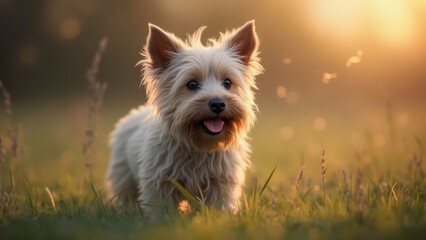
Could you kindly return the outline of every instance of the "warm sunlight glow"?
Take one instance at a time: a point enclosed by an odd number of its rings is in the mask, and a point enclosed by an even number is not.
[[[418,30],[414,20],[414,4],[410,5],[410,1],[400,0],[377,0],[373,1],[363,0],[328,0],[324,1],[310,0],[308,5],[311,11],[307,14],[309,23],[318,34],[331,36],[331,38],[343,41],[347,41],[365,38],[372,38],[372,40],[394,47],[405,46],[415,40],[415,34]]]
[[[412,40],[414,36],[415,28],[413,18],[411,12],[407,3],[410,1],[398,0],[377,0],[375,1],[370,1],[373,5],[373,10],[375,13],[376,30],[378,31],[380,40],[384,43],[394,46],[406,45]]]
[[[364,1],[356,0],[330,0],[324,1],[314,0],[310,0],[307,6],[310,7],[310,13],[307,15],[314,30],[321,34],[326,34],[335,38],[339,38],[343,40],[353,38],[358,34],[361,27],[360,24],[366,13],[363,9]]]

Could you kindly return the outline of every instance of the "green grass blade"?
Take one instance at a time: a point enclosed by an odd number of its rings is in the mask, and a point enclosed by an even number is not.
[[[311,191],[313,188],[314,187],[310,187],[300,198],[303,202],[305,199]]]
[[[35,208],[33,202],[32,197],[29,186],[26,180],[27,179],[24,179],[24,183],[27,191],[28,196],[31,209],[35,210]]]
[[[254,185],[254,187],[251,198],[251,203],[252,207],[255,206],[257,199],[257,188],[258,182],[257,177]]]
[[[107,212],[106,211],[103,201],[99,193],[100,192],[97,192],[92,182],[91,181],[90,186],[95,196],[95,199],[93,200],[96,200],[101,208],[103,213]]]
[[[277,165],[275,165],[275,166],[271,172],[268,178],[264,184],[260,192],[259,193],[258,197],[260,197],[268,185],[277,167]]]
[[[190,193],[178,182],[175,180],[171,180],[171,182],[178,190],[193,206],[197,208],[202,209],[203,205]]]
[[[424,148],[421,140],[418,136],[414,136],[415,141],[419,149],[420,149],[421,153],[424,153]]]

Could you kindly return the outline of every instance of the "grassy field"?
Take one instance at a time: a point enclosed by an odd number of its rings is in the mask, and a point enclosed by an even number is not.
[[[136,204],[123,207],[113,205],[107,195],[103,180],[109,156],[107,144],[108,135],[117,119],[128,111],[129,107],[137,104],[106,98],[101,108],[101,100],[105,89],[96,79],[96,72],[88,76],[90,85],[89,100],[84,96],[68,99],[36,101],[30,104],[16,101],[12,108],[8,93],[2,88],[3,105],[0,126],[0,239],[56,238],[75,239],[109,238],[176,239],[357,239],[423,239],[426,232],[426,189],[425,168],[422,163],[425,153],[424,116],[420,113],[408,124],[407,114],[396,114],[389,101],[380,116],[364,114],[369,120],[376,119],[365,127],[359,126],[364,120],[350,116],[327,114],[325,118],[314,116],[315,110],[300,107],[279,111],[259,101],[261,113],[252,137],[254,167],[248,174],[241,209],[236,215],[229,215],[207,207],[199,201],[181,190],[193,207],[199,209],[189,214],[182,214],[173,209],[162,208],[161,219],[151,220]]]
[[[152,222],[137,205],[120,208],[113,205],[106,196],[103,180],[109,152],[106,144],[109,132],[117,118],[125,113],[122,107],[106,102],[104,106],[109,106],[108,110],[101,111],[96,122],[97,134],[93,148],[97,152],[93,159],[93,174],[85,165],[82,143],[86,142],[87,112],[86,102],[70,101],[60,106],[45,103],[29,108],[23,103],[16,103],[14,117],[20,119],[19,124],[2,122],[2,150],[0,210],[0,239],[41,238],[61,238],[78,239],[83,238],[202,239],[260,239],[302,239],[422,239],[426,233],[426,185],[424,168],[422,161],[424,154],[424,138],[420,136],[406,137],[402,132],[392,141],[386,136],[387,144],[382,146],[376,138],[362,137],[363,150],[356,151],[338,150],[344,140],[338,138],[339,128],[322,138],[331,139],[322,157],[323,150],[314,148],[307,151],[297,150],[303,143],[296,141],[282,142],[280,134],[270,135],[274,130],[274,117],[261,118],[253,134],[254,156],[254,170],[249,173],[241,211],[235,215],[228,215],[206,207],[198,202],[191,202],[201,207],[198,212],[188,215],[181,215],[170,209],[165,209],[161,219]],[[19,126],[18,137],[14,137],[14,130],[9,126]],[[17,147],[14,152],[14,142]]]

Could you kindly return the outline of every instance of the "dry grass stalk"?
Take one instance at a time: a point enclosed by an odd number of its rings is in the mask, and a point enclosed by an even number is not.
[[[0,171],[1,171],[3,163],[5,162],[5,155],[6,151],[5,151],[2,141],[2,137],[0,134]],[[2,192],[3,186],[1,172],[0,173],[0,192]]]
[[[9,131],[10,138],[12,141],[11,151],[13,159],[19,159],[21,152],[21,150],[19,142],[19,127],[17,126],[12,125],[10,130]]]
[[[323,184],[324,198],[324,202],[325,204],[326,196],[326,177],[327,169],[325,163],[325,150],[323,150],[322,155],[321,161],[322,177]]]
[[[0,79],[0,92],[2,93],[4,100],[3,99],[5,114],[6,112],[6,120],[5,127],[6,125],[8,135],[12,143],[11,148],[12,156],[14,159],[18,159],[19,155],[18,127],[14,125],[13,120],[12,104],[12,100],[9,93],[5,87],[2,81]]]
[[[6,153],[5,149],[3,145],[2,138],[2,136],[0,136],[0,166],[4,163],[5,159],[5,155]]]
[[[0,79],[0,90],[3,96],[4,100],[4,104],[5,110],[7,117],[7,121],[8,119],[9,123],[8,122],[9,126],[12,122],[12,116],[13,114],[11,104],[11,98],[9,93],[5,87],[4,86],[3,82]]]
[[[292,185],[293,193],[293,197],[294,203],[298,203],[297,202],[300,198],[302,190],[303,183],[304,169],[304,167],[306,166],[302,165],[297,177],[296,177],[293,187]]]
[[[18,139],[19,134],[19,128],[14,124],[13,117],[12,105],[11,96],[5,87],[2,81],[0,79],[0,91],[3,96],[4,100],[3,102],[6,115],[6,123],[8,135],[12,143],[11,147],[11,151],[13,159],[19,159],[20,147]]]
[[[0,136],[0,165],[6,161],[6,157],[8,150],[7,142],[10,142],[10,149],[11,161],[7,162],[9,163],[10,177],[12,189],[13,192],[15,190],[15,186],[13,174],[15,170],[15,166],[16,162],[19,158],[20,152],[20,145],[18,140],[19,132],[19,128],[14,124],[13,117],[12,105],[11,96],[5,87],[2,81],[0,79],[0,92],[3,97],[4,110],[6,114],[5,120],[5,125],[7,133],[7,138],[11,141],[6,141],[4,136]]]
[[[391,192],[394,199],[396,203],[398,203],[398,199],[397,195],[395,191],[395,188],[397,184],[397,182],[392,185],[389,184],[389,185],[391,188]]]
[[[422,157],[419,157],[415,154],[414,153],[412,158],[415,168],[417,171],[413,173],[413,176],[416,182],[418,178],[419,179],[421,180],[425,179],[425,175],[424,171],[422,167]]]
[[[53,195],[49,188],[46,186],[45,189],[50,199],[51,203],[52,206],[54,211],[57,212],[57,210],[56,205],[54,200]]]
[[[362,182],[364,177],[362,172],[361,171],[357,171],[356,179],[355,180],[355,186],[357,196],[358,194],[359,189],[362,184]]]
[[[360,216],[361,217],[363,217],[365,215],[367,207],[367,198],[366,189],[363,184],[361,184],[357,192],[357,210],[356,210]]]
[[[363,181],[364,177],[362,172],[360,171],[358,171],[356,179],[356,190],[357,188],[356,195],[357,210],[360,214],[364,215],[365,211],[366,213],[367,199],[366,189],[365,186],[363,185]]]
[[[351,193],[348,182],[348,175],[343,167],[342,171],[343,177],[343,186],[344,194],[346,201],[348,201]]]
[[[96,157],[95,143],[96,133],[96,120],[98,112],[103,101],[104,94],[106,90],[107,84],[97,79],[97,75],[99,71],[99,67],[102,56],[105,51],[107,46],[108,40],[107,38],[103,38],[99,43],[99,47],[93,59],[91,67],[87,72],[86,76],[89,86],[88,116],[87,127],[85,131],[85,138],[83,144],[83,153],[85,165],[89,176],[89,180],[92,181],[93,171],[93,163]]]
[[[17,193],[12,193],[0,192],[0,210],[4,217],[10,213],[17,207],[18,203],[18,199],[19,197]]]

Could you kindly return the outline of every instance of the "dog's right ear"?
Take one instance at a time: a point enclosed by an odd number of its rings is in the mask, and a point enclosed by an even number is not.
[[[149,28],[149,34],[147,39],[147,43],[146,50],[152,62],[153,68],[158,68],[162,70],[166,69],[170,63],[172,59],[174,54],[179,52],[183,47],[181,41],[176,37],[172,34],[166,32],[157,26],[152,24],[148,24]]]
[[[246,23],[241,27],[235,30],[233,34],[228,41],[228,46],[236,52],[240,58],[241,61],[245,64],[249,64],[249,63],[257,53],[259,42],[255,29],[254,19]]]

